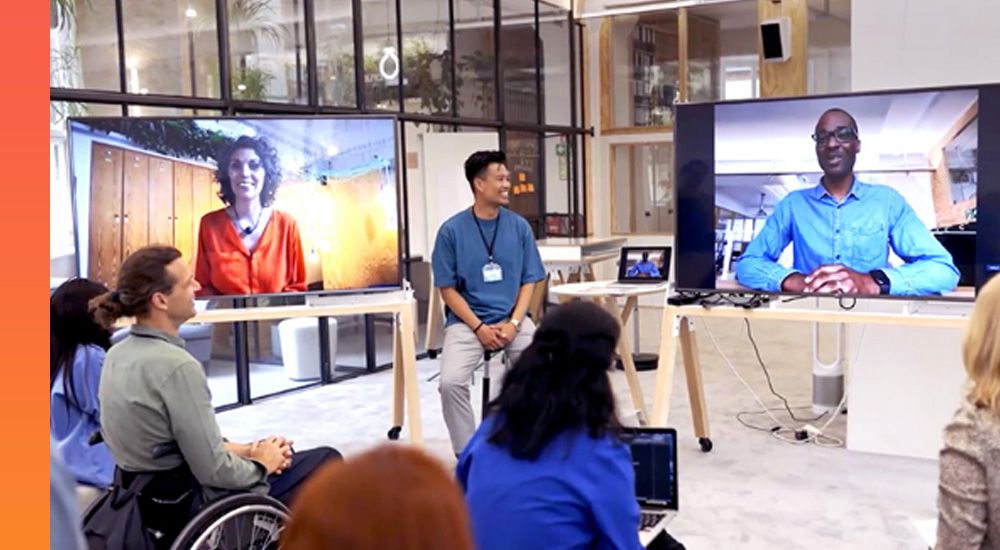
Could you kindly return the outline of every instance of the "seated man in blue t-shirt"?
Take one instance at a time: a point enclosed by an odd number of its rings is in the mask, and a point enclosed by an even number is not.
[[[462,451],[475,429],[469,386],[471,376],[486,350],[507,349],[511,364],[530,343],[534,330],[533,321],[525,317],[535,284],[546,276],[530,226],[524,218],[504,207],[509,204],[510,183],[505,154],[499,151],[480,151],[471,155],[465,162],[465,172],[474,196],[474,206],[451,217],[439,228],[432,256],[433,275],[447,309],[446,327],[441,359],[440,389],[443,413],[456,455]]]
[[[645,251],[642,254],[642,259],[630,267],[626,273],[626,277],[631,278],[657,278],[661,277],[660,271],[654,263],[649,260],[649,252]]]
[[[820,185],[790,193],[779,202],[760,233],[749,244],[736,265],[737,280],[746,287],[766,291],[875,295],[931,295],[951,291],[958,284],[959,274],[950,254],[931,233],[900,194],[888,186],[872,185],[857,180],[853,170],[861,145],[856,120],[844,110],[835,108],[825,111],[817,123],[813,136],[817,158],[823,173]],[[788,243],[793,245],[794,266],[788,269],[777,262]],[[889,266],[889,247],[906,263],[897,267]]]

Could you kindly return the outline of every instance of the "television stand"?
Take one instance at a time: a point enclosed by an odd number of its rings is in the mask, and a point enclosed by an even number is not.
[[[785,307],[779,302],[772,302],[769,307],[746,308],[733,306],[705,307],[697,305],[666,305],[663,311],[662,330],[656,379],[654,390],[652,415],[649,422],[651,426],[663,427],[667,425],[677,348],[680,347],[691,409],[694,432],[703,451],[707,452],[712,449],[697,341],[694,335],[693,318],[699,317],[843,324],[893,325],[911,327],[960,329],[965,327],[968,318],[964,315],[920,313],[914,314],[909,307],[899,312],[886,312],[840,309],[836,310],[810,309],[799,307]]]

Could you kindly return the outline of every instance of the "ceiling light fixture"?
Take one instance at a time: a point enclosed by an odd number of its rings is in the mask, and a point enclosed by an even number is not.
[[[395,47],[391,46],[387,46],[383,48],[383,55],[380,60],[378,65],[380,74],[385,80],[394,80],[399,76],[400,68],[400,61],[397,53]]]

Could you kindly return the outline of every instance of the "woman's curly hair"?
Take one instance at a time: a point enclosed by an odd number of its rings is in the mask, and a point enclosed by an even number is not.
[[[235,201],[235,194],[232,188],[228,173],[230,160],[235,151],[242,149],[253,149],[261,160],[262,166],[265,171],[265,177],[260,196],[261,205],[265,207],[269,206],[273,203],[277,189],[282,179],[282,175],[276,149],[263,137],[242,136],[222,149],[217,157],[217,168],[215,174],[216,179],[220,186],[218,197],[228,206],[232,206]]]

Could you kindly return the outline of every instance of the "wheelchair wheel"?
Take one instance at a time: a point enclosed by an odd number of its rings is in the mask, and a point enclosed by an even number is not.
[[[171,547],[171,550],[271,550],[279,548],[279,536],[289,517],[289,511],[282,503],[268,496],[248,493],[230,496],[214,502],[199,512],[183,529]]]

